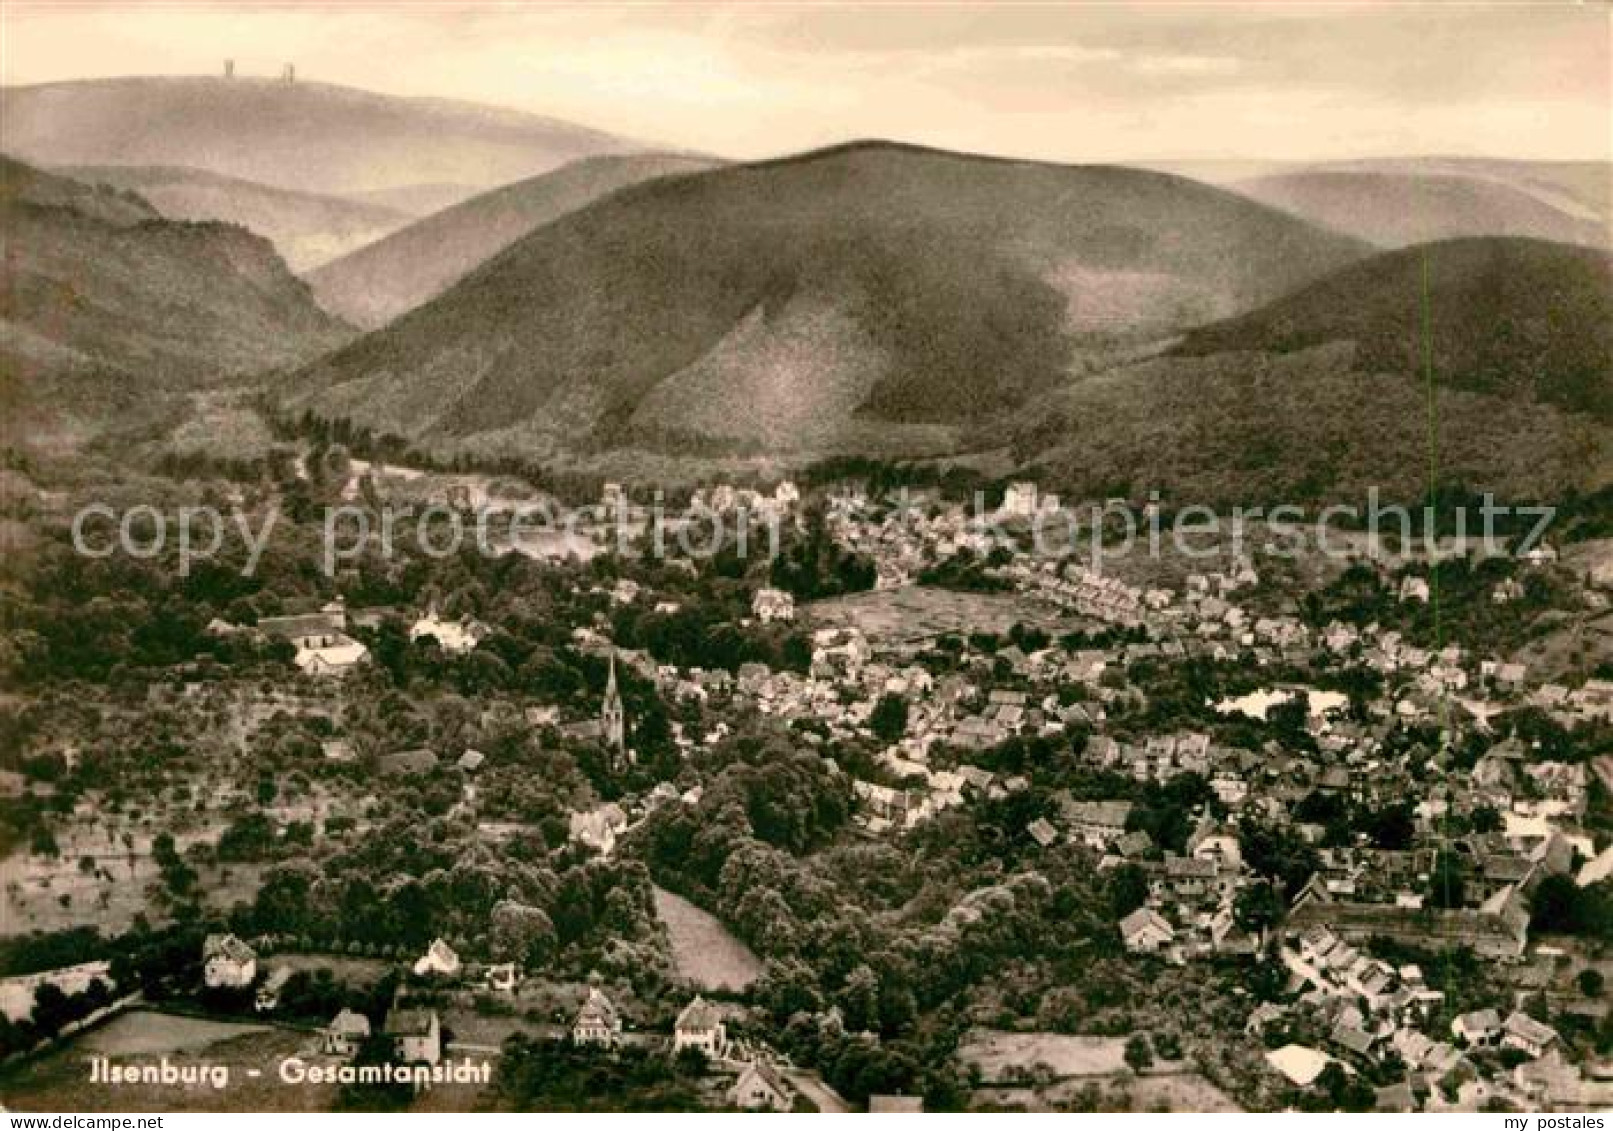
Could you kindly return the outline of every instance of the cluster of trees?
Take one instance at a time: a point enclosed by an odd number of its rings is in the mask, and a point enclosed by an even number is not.
[[[37,931],[0,938],[0,977],[10,977],[76,965],[106,957],[106,944],[94,927],[82,926],[51,932]]]
[[[515,1111],[692,1111],[704,1108],[699,1081],[704,1063],[697,1057],[674,1057],[639,1045],[608,1051],[561,1041],[530,1038],[518,1032],[505,1042],[497,1076],[501,1105]]]
[[[1290,824],[1274,824],[1247,817],[1240,821],[1239,829],[1240,845],[1245,863],[1257,874],[1272,882],[1285,900],[1291,900],[1321,865],[1319,852]]]
[[[771,669],[807,673],[813,652],[809,636],[799,630],[780,625],[741,624],[749,614],[748,603],[742,612],[717,602],[697,601],[682,604],[673,612],[656,612],[629,605],[613,617],[613,639],[623,647],[644,649],[661,662],[681,667],[734,672],[744,663],[761,662]],[[748,591],[741,591],[740,597],[748,597]]]
[[[1490,653],[1506,653],[1526,640],[1541,612],[1566,605],[1564,586],[1547,570],[1519,570],[1516,560],[1500,555],[1483,558],[1455,558],[1409,568],[1396,575],[1386,575],[1365,562],[1353,564],[1328,584],[1303,594],[1300,601],[1301,614],[1315,628],[1336,620],[1362,627],[1374,623],[1403,632],[1411,642],[1429,648],[1455,642]],[[1406,576],[1423,577],[1438,594],[1438,601],[1399,600],[1399,581]],[[1522,597],[1498,605],[1491,597],[1496,586],[1511,579],[1522,586]],[[1479,537],[1479,532],[1469,530],[1469,537]]]
[[[1532,930],[1543,933],[1575,935],[1590,939],[1605,940],[1613,936],[1613,881],[1607,880],[1580,888],[1570,875],[1553,875],[1542,881],[1531,899]]]
[[[1377,849],[1399,851],[1412,847],[1417,830],[1414,800],[1408,799],[1383,805],[1352,799],[1342,793],[1314,790],[1295,806],[1292,817],[1298,822],[1320,824],[1324,829],[1323,845],[1330,846],[1353,844],[1357,834],[1364,834]],[[1491,816],[1479,815],[1477,823],[1488,826]]]
[[[877,568],[872,560],[841,547],[830,534],[824,512],[820,507],[811,507],[804,513],[801,531],[791,533],[770,565],[770,583],[804,601],[819,599],[873,589],[877,579]]]
[[[1000,505],[1003,492],[1002,484],[989,484],[977,470],[961,464],[919,463],[894,463],[861,456],[835,456],[810,464],[800,472],[799,479],[803,487],[829,487],[849,483],[859,483],[871,497],[881,497],[905,488],[914,491],[922,489],[936,491],[943,499],[969,500],[977,489],[987,491],[987,506]]]
[[[53,983],[44,983],[36,988],[29,1018],[16,1022],[0,1013],[0,1060],[31,1049],[43,1042],[55,1039],[69,1026],[110,1005],[113,1000],[113,988],[103,979],[95,978],[84,990],[69,994]]]
[[[205,631],[209,621],[233,605],[238,590],[250,584],[224,564],[195,570],[187,580],[178,576],[177,561],[137,560],[120,554],[103,560],[89,560],[66,546],[52,545],[42,549],[28,588],[11,605],[12,640],[0,656],[7,677],[24,687],[59,686],[81,681],[104,683],[143,669],[164,668],[209,657],[217,665],[241,668],[290,660],[286,645],[260,642],[248,636],[218,637]]]
[[[1005,547],[998,547],[983,556],[966,547],[921,571],[917,579],[920,584],[931,587],[970,592],[999,592],[1011,588],[1011,582],[991,571],[1012,560],[1012,551]]]
[[[746,841],[799,854],[826,844],[849,818],[851,807],[849,780],[833,772],[815,755],[796,752],[780,736],[743,733],[720,745],[709,755],[712,774],[697,806],[666,806],[651,815],[635,840],[654,874],[679,876],[678,888],[708,891],[719,883],[732,849]]]
[[[1106,883],[1078,856],[1040,851],[1024,829],[1029,820],[1050,811],[1043,790],[942,813],[897,842],[863,843],[825,836],[841,819],[846,784],[810,754],[794,754],[753,737],[720,746],[717,758],[731,758],[698,804],[655,813],[627,842],[627,850],[646,859],[657,881],[707,907],[767,960],[767,972],[755,991],[787,1053],[818,1068],[835,1087],[856,1100],[874,1092],[922,1092],[931,1107],[960,1101],[966,1086],[951,1055],[970,1001],[985,1003],[1012,985],[1012,1009],[1034,1017],[1048,996],[1074,986],[1096,995],[1077,1010],[1085,1018],[1127,1009],[1126,991],[1110,998],[1101,990],[1117,980],[1100,959],[1121,954]],[[771,812],[783,805],[791,819],[780,823]],[[744,758],[750,749],[768,753],[754,764]]]
[[[542,845],[526,860],[520,845],[504,858],[456,842],[440,820],[422,828],[416,819],[404,816],[317,863],[293,860],[266,873],[254,902],[231,913],[231,928],[248,937],[264,934],[289,938],[306,947],[358,946],[368,953],[417,954],[437,936],[450,940],[466,958],[562,966],[586,973],[613,943],[653,940],[656,930],[649,875],[643,864],[629,859],[577,859],[571,852],[552,854]]]

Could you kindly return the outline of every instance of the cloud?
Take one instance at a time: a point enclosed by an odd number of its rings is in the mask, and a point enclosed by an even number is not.
[[[1231,75],[1239,73],[1243,68],[1242,61],[1228,56],[1198,55],[1144,55],[1131,60],[1130,65],[1137,73],[1145,75],[1174,75],[1201,77]]]

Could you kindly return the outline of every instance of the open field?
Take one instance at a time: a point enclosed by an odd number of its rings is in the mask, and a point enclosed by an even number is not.
[[[314,1035],[292,1030],[181,1017],[141,1010],[127,1013],[43,1058],[14,1067],[0,1079],[0,1103],[16,1111],[328,1111],[338,1097],[338,1086],[284,1082],[280,1074],[281,1061],[296,1056],[324,1066],[337,1063],[316,1053]],[[227,1082],[220,1088],[206,1081],[189,1084],[89,1084],[90,1061],[95,1057],[108,1057],[124,1067],[167,1062],[175,1067],[220,1066],[228,1069]],[[420,1094],[411,1105],[414,1110],[464,1111],[483,1107],[490,1090],[479,1085],[441,1085]]]
[[[680,975],[702,990],[744,990],[762,974],[761,960],[714,917],[683,898],[657,887],[654,891],[656,912],[668,930],[675,964]]]
[[[947,634],[1005,633],[1017,623],[1035,626],[1054,634],[1092,627],[1092,623],[1025,596],[1005,593],[973,593],[914,586],[865,592],[815,602],[803,608],[804,619],[813,627],[858,627],[872,643],[889,645]]]
[[[1163,1111],[1178,1112],[1237,1112],[1243,1110],[1233,1100],[1203,1077],[1193,1072],[1176,1072],[1138,1077],[1123,1071],[1114,1075],[1071,1079],[1040,1087],[1022,1086],[982,1088],[971,1093],[971,1107],[1012,1108],[1032,1112],[1053,1112],[1083,1106],[1089,1102],[1081,1098],[1096,1086],[1099,1092],[1098,1110]]]
[[[125,1013],[107,1024],[88,1033],[76,1044],[85,1055],[114,1057],[122,1059],[185,1053],[199,1053],[216,1044],[242,1036],[270,1032],[268,1027],[234,1023],[166,1014],[145,1010],[136,1010]]]
[[[357,987],[366,987],[378,982],[396,963],[384,959],[321,953],[274,952],[260,957],[260,968],[270,971],[284,966],[291,970],[311,973],[328,969],[336,980]]]
[[[277,1069],[281,1058],[299,1053],[312,1039],[306,1034],[255,1026],[172,1016],[142,1010],[126,1013],[44,1057],[12,1068],[0,1082],[0,1100],[13,1111],[132,1111],[325,1110],[336,1091],[332,1088],[294,1088],[281,1083]],[[91,1058],[108,1056],[124,1067],[158,1063],[163,1058],[178,1068],[220,1064],[229,1068],[227,1085],[219,1089],[206,1082],[189,1084],[89,1084]]]
[[[1137,1110],[1166,1110],[1174,1112],[1237,1112],[1243,1110],[1234,1100],[1201,1075],[1193,1072],[1142,1075],[1131,1086],[1134,1105]]]
[[[444,1010],[441,1021],[455,1045],[468,1045],[480,1048],[500,1048],[508,1037],[517,1032],[524,1032],[531,1037],[543,1036],[546,1031],[543,1026],[516,1015],[488,1015],[467,1007],[455,1007]]]
[[[1129,1071],[1124,1059],[1124,1038],[1039,1032],[1019,1033],[981,1029],[972,1031],[958,1049],[958,1056],[966,1064],[980,1068],[982,1082],[1005,1082],[1009,1068],[1027,1069],[1044,1064],[1055,1077],[1101,1077]]]
[[[76,820],[57,834],[60,854],[53,857],[19,851],[0,860],[0,918],[9,933],[61,930],[88,923],[112,934],[127,929],[138,914],[160,918],[161,910],[151,900],[151,890],[160,875],[151,853],[154,823],[148,818],[139,824],[119,818],[100,820]],[[207,905],[222,910],[241,900],[250,900],[258,888],[259,865],[236,862],[226,866],[208,865],[197,869]],[[181,853],[196,842],[215,844],[226,823],[221,816],[191,830],[172,834]]]
[[[1096,1085],[1106,1101],[1123,1096],[1129,1110],[1212,1111],[1232,1112],[1242,1110],[1233,1100],[1198,1073],[1171,1061],[1139,1076],[1124,1061],[1125,1038],[1101,1036],[977,1029],[969,1033],[957,1052],[964,1064],[978,1068],[986,1086],[973,1093],[973,1106],[1021,1107],[1032,1112],[1068,1109],[1083,1092]],[[1033,1086],[1018,1082],[1014,1076],[1027,1071],[1053,1077],[1053,1081]]]

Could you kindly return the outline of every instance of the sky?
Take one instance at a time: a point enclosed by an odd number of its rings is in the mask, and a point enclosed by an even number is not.
[[[403,95],[451,97],[541,113],[639,139],[736,158],[765,157],[868,136],[979,152],[1068,161],[1223,159],[1306,160],[1427,154],[1606,160],[1613,156],[1613,6],[1605,1],[1520,3],[917,3],[807,4],[132,3],[8,0],[0,10],[0,74],[6,85],[121,75],[217,73],[225,56],[236,58],[238,73],[269,75],[293,61],[299,77]]]

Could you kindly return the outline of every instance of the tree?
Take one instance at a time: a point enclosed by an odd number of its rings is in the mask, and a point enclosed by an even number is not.
[[[539,908],[527,906],[511,900],[503,900],[491,910],[493,955],[503,961],[523,963],[531,967],[541,965],[553,952],[557,938],[555,928],[548,915]]]
[[[1339,1062],[1333,1061],[1326,1066],[1318,1077],[1312,1090],[1307,1097],[1307,1109],[1316,1110],[1310,1105],[1319,1101],[1331,1105],[1333,1109],[1348,1111],[1369,1111],[1375,1103],[1375,1095],[1372,1087],[1359,1077],[1346,1073]]]
[[[892,693],[887,693],[878,700],[870,716],[869,725],[876,736],[888,743],[895,742],[905,734],[909,717],[909,707],[905,697]]]
[[[1535,892],[1532,904],[1532,928],[1539,932],[1576,935],[1594,938],[1607,938],[1613,931],[1613,882],[1607,881],[1581,889],[1568,875],[1552,875],[1543,880]]]
[[[838,997],[848,1029],[852,1031],[877,1030],[879,1026],[879,1004],[880,988],[878,976],[866,965],[860,965],[850,973],[842,990]]]
[[[1135,863],[1128,863],[1112,872],[1108,887],[1111,914],[1116,918],[1122,918],[1145,904],[1149,890],[1148,877]]]
[[[1362,813],[1358,818],[1362,831],[1366,832],[1379,849],[1396,851],[1410,847],[1415,831],[1414,809],[1410,801]]]
[[[1152,1066],[1154,1062],[1153,1052],[1146,1033],[1136,1033],[1127,1039],[1124,1051],[1125,1063],[1135,1071],[1140,1072]]]
[[[198,880],[197,872],[185,862],[177,851],[173,837],[165,832],[157,835],[153,840],[152,857],[157,864],[165,886],[170,895],[176,899],[181,899],[192,893]]]
[[[687,1076],[696,1077],[705,1075],[709,1069],[710,1062],[708,1056],[704,1050],[698,1047],[690,1045],[685,1047],[678,1052],[674,1058],[674,1065],[680,1073]]]
[[[1594,968],[1587,968],[1580,972],[1576,979],[1576,983],[1580,991],[1584,996],[1594,998],[1602,996],[1605,986],[1605,980],[1600,971]]]
[[[1284,903],[1270,882],[1257,882],[1244,887],[1235,898],[1234,912],[1236,921],[1243,930],[1254,932],[1262,932],[1274,926],[1281,918],[1284,912]]]

